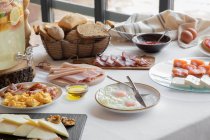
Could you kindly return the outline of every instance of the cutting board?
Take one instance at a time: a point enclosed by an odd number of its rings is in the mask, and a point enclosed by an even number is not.
[[[150,65],[145,67],[141,66],[132,67],[124,66],[126,67],[121,67],[113,66],[114,67],[107,66],[105,67],[97,66],[103,69],[123,70],[148,70],[154,65],[155,61],[155,57],[151,56],[144,55],[142,56],[138,56],[138,58],[143,58],[149,61]],[[72,61],[72,63],[77,64],[85,64],[94,65],[95,58],[83,58],[79,59],[76,59]]]
[[[63,114],[55,113],[57,114],[49,113],[33,113],[29,114],[27,113],[23,113],[27,115],[28,115],[32,118],[35,119],[46,118],[51,115],[59,115],[74,119],[76,120],[76,124],[75,126],[67,127],[66,127],[70,137],[68,138],[62,137],[60,136],[62,140],[80,140],[82,135],[85,124],[87,119],[87,115],[83,114]],[[19,139],[24,140],[28,140],[25,138],[19,137],[7,135],[0,134],[0,140],[15,140]]]

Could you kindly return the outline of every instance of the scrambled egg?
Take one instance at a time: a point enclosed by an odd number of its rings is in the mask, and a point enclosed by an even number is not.
[[[5,94],[5,99],[4,97],[3,105],[13,107],[23,108],[28,107],[34,107],[39,106],[45,104],[51,103],[52,102],[52,98],[49,93],[45,92],[41,92],[43,91],[32,94],[29,94],[25,93],[17,95],[13,95],[10,93],[9,92]]]

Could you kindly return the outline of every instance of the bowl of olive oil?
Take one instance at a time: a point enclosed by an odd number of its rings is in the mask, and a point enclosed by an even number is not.
[[[75,84],[73,85],[67,85],[66,88],[67,94],[66,99],[72,101],[79,100],[87,93],[88,89],[88,85],[84,84]]]

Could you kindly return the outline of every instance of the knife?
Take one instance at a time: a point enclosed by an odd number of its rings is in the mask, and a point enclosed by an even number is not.
[[[108,75],[107,74],[107,78],[108,78],[116,82],[124,85],[132,89],[133,91],[133,87],[125,83],[115,79]],[[151,94],[146,93],[144,94],[141,94],[141,96],[147,96]]]
[[[146,107],[146,105],[142,97],[137,89],[135,85],[129,76],[127,76],[127,78],[132,86],[133,88],[133,92],[134,90],[136,100],[143,106]]]

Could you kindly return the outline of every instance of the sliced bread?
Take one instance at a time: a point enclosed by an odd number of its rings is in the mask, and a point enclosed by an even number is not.
[[[108,31],[105,30],[101,25],[95,24],[81,24],[83,25],[79,25],[77,28],[77,31],[79,35],[83,38],[103,38],[109,36]]]

